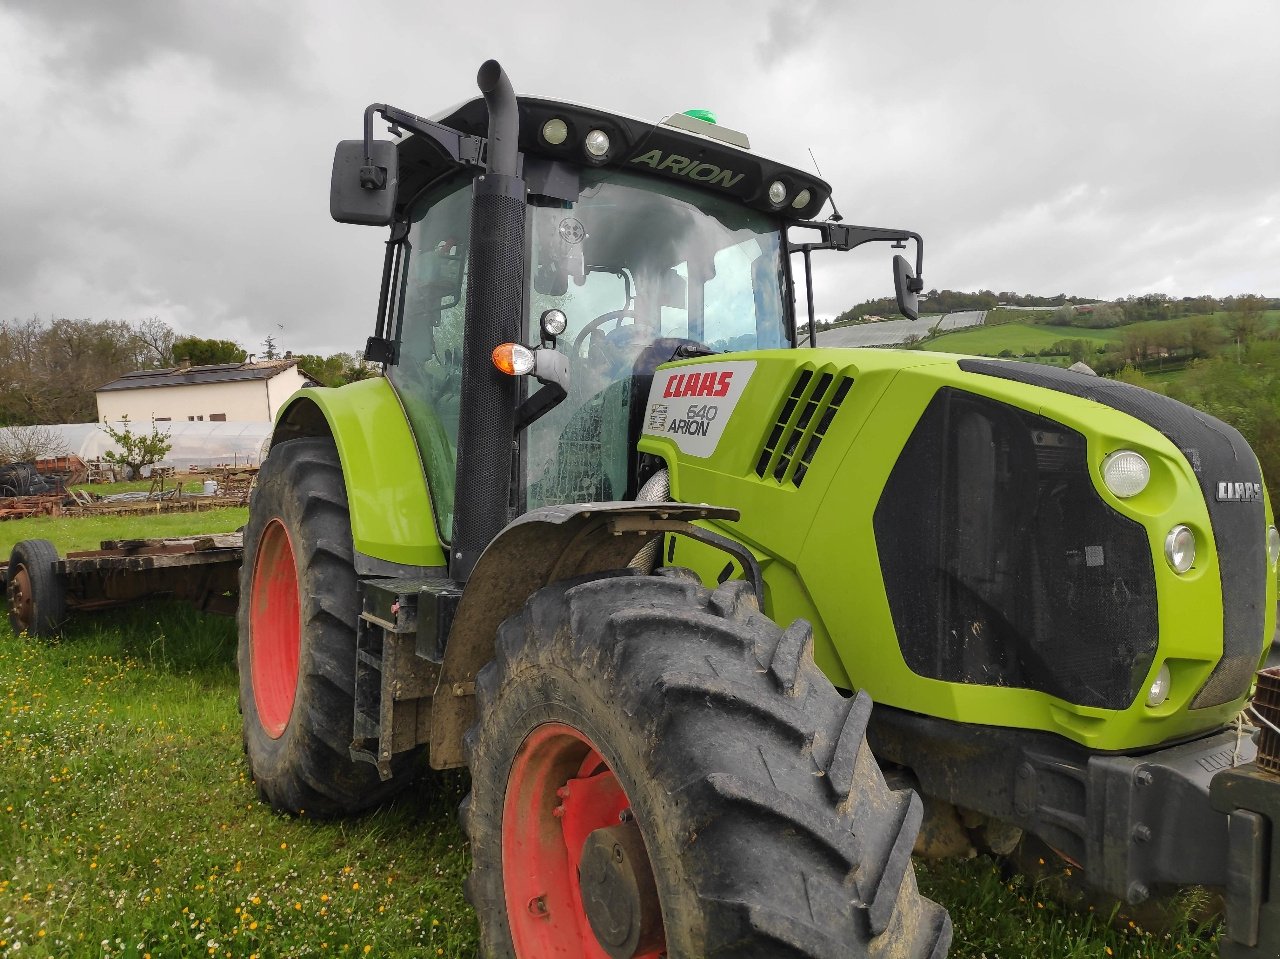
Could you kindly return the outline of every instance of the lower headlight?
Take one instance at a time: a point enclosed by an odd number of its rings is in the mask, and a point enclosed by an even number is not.
[[[1171,683],[1171,674],[1167,664],[1163,664],[1149,687],[1147,698],[1147,706],[1152,707],[1158,706],[1166,701],[1169,695]]]
[[[1182,574],[1190,570],[1194,562],[1196,546],[1194,533],[1188,526],[1179,525],[1172,528],[1165,539],[1165,549],[1166,559],[1175,572]]]

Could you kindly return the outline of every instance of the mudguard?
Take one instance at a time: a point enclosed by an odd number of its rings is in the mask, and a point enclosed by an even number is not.
[[[271,444],[303,436],[331,436],[337,447],[345,479],[358,572],[364,574],[393,573],[385,564],[419,568],[438,568],[448,565],[436,527],[430,494],[418,452],[406,415],[388,380],[378,377],[335,388],[307,388],[296,392],[279,411]]]
[[[466,586],[449,635],[442,670],[432,707],[430,765],[440,769],[465,765],[462,736],[475,720],[475,678],[480,669],[493,658],[498,625],[517,612],[536,591],[554,582],[587,574],[624,568],[648,541],[667,532],[700,532],[689,526],[693,521],[738,519],[738,510],[702,505],[626,501],[544,507],[530,511],[509,524],[484,550]]]

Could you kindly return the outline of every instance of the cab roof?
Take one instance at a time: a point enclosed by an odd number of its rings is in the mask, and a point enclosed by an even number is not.
[[[778,163],[713,137],[659,122],[644,121],[592,107],[539,97],[518,96],[519,149],[528,157],[558,160],[582,167],[613,167],[668,178],[737,200],[747,206],[791,220],[811,220],[830,197],[830,186],[817,176]],[[400,144],[401,189],[412,184],[424,186],[451,166],[425,138],[411,134]],[[483,98],[477,97],[436,118],[437,122],[467,136],[486,137],[489,117]],[[608,135],[609,147],[603,158],[590,155],[583,146],[588,132],[598,130]],[[566,134],[560,143],[550,142],[543,133],[547,122],[557,119],[563,122]],[[775,181],[783,184],[786,198],[779,204],[770,201],[769,188]],[[696,128],[702,121],[682,125]]]

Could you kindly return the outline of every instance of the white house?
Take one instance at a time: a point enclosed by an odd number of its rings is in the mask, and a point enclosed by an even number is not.
[[[95,390],[98,420],[116,422],[127,416],[131,423],[205,421],[271,422],[282,404],[297,390],[314,382],[299,370],[295,358],[278,360],[199,366],[188,365],[167,369],[131,372]]]

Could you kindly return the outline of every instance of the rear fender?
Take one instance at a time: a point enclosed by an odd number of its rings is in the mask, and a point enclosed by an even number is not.
[[[435,524],[433,506],[415,440],[399,401],[386,378],[376,377],[337,388],[308,388],[296,392],[278,413],[271,444],[304,436],[332,436],[340,457],[349,504],[357,570],[363,575],[404,573],[403,567],[440,568],[448,564]]]

